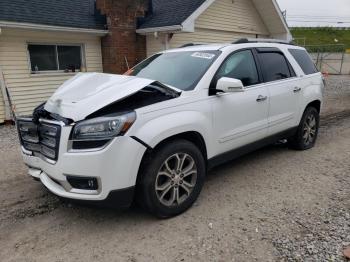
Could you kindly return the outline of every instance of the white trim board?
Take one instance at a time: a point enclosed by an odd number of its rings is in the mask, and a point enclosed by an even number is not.
[[[172,32],[183,31],[183,26],[181,25],[175,25],[171,26],[158,27],[152,28],[138,29],[137,28],[136,33],[143,34],[159,32]]]
[[[216,0],[206,0],[202,5],[185,20],[182,24],[183,27],[185,32],[194,32],[195,28],[195,22],[199,16],[205,12]]]

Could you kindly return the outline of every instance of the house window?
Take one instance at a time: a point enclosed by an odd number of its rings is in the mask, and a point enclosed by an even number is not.
[[[73,72],[80,71],[82,64],[82,50],[81,45],[56,45],[34,44],[28,44],[28,48],[30,59],[31,71],[33,74],[43,72],[50,72],[54,71],[65,72]]]

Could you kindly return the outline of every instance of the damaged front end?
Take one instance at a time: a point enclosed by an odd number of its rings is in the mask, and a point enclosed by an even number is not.
[[[65,118],[71,119],[75,122],[81,121],[88,118],[96,112],[102,111],[107,107],[106,111],[112,110],[113,106],[117,110],[128,111],[132,110],[155,103],[178,97],[180,93],[177,89],[161,84],[153,80],[135,77],[97,73],[86,73],[84,74],[79,74],[72,79],[63,84],[46,103],[44,109],[49,112]],[[156,98],[150,99],[149,93]],[[118,106],[118,104],[124,104],[123,106]]]
[[[71,131],[69,137],[68,150],[72,151],[77,150],[100,150],[108,145],[115,137],[124,135],[130,128],[136,120],[136,114],[134,110],[162,102],[177,98],[181,93],[176,90],[158,82],[147,80],[148,84],[144,87],[137,90],[134,87],[122,97],[117,91],[125,92],[127,90],[121,90],[117,87],[115,87],[113,96],[118,100],[108,103],[112,89],[110,85],[102,87],[94,96],[85,95],[85,99],[78,99],[70,100],[65,98],[71,97],[68,89],[63,92],[59,89],[47,103],[43,103],[34,110],[32,118],[18,118],[17,121],[18,130],[23,152],[28,155],[37,156],[43,158],[49,162],[54,164],[57,159],[59,154],[61,129],[65,126],[70,127]],[[94,103],[87,107],[87,101]],[[128,82],[135,79],[133,76],[132,79],[126,79]],[[73,96],[77,97],[77,94],[72,94]],[[81,85],[81,90],[85,87]],[[100,101],[95,98],[98,96]]]
[[[179,97],[181,93],[174,90],[158,82],[154,82],[137,92],[123,99],[111,104],[104,107],[88,116],[87,115],[87,119],[88,119],[115,114],[121,113],[128,112],[151,105],[173,99]]]

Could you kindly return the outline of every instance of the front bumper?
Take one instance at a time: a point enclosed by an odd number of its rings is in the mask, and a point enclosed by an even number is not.
[[[136,183],[137,176],[141,161],[146,149],[143,145],[131,138],[126,136],[116,137],[104,148],[96,151],[86,151],[70,150],[69,137],[72,127],[70,126],[63,126],[61,134],[58,158],[56,162],[49,161],[39,155],[30,155],[27,151],[22,148],[22,153],[24,161],[29,167],[29,175],[39,180],[54,194],[67,199],[96,202],[103,201],[108,201],[112,196],[117,206],[125,206],[132,200],[133,190]],[[81,177],[91,177],[96,178],[98,182],[98,186],[97,190],[84,190],[72,188],[67,179],[68,176]],[[117,192],[125,192],[120,194]]]

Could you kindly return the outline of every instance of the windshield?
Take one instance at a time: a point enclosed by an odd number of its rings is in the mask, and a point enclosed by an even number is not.
[[[167,85],[169,85],[185,91],[193,90],[206,72],[219,55],[220,51],[186,51],[182,52],[172,52],[154,55],[141,63],[128,72],[130,75],[155,80]]]

